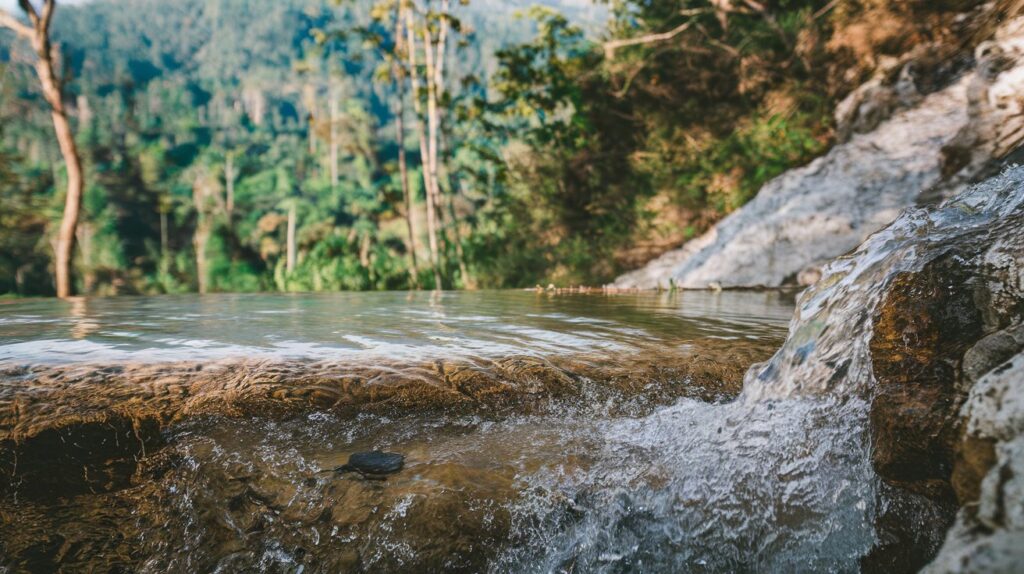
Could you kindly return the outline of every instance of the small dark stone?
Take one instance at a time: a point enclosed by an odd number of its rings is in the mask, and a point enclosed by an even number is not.
[[[391,474],[400,471],[404,465],[404,455],[378,451],[353,453],[349,458],[348,463],[336,469],[339,472],[353,471],[365,475],[373,475],[377,476]]]

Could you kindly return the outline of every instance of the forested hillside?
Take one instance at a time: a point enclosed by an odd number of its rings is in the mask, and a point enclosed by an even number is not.
[[[617,2],[606,5],[551,0],[542,7],[524,1],[472,0],[465,3],[325,2],[317,0],[100,0],[80,6],[58,8],[53,27],[66,80],[64,94],[84,163],[86,182],[73,266],[75,292],[92,294],[233,291],[506,287],[603,282],[693,235],[751,198],[766,180],[821,153],[831,143],[831,110],[837,98],[877,67],[879,57],[952,32],[953,10],[935,3],[813,0]],[[64,172],[33,71],[28,44],[5,32],[0,41],[0,142],[0,292],[25,295],[53,293],[51,244],[62,213]],[[885,30],[858,31],[884,21]],[[403,138],[395,135],[401,109]],[[964,9],[977,2],[948,2]]]

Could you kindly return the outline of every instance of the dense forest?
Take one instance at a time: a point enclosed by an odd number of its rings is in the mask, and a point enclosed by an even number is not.
[[[832,110],[838,99],[877,68],[879,59],[947,32],[938,20],[977,1],[696,0],[587,2],[348,0],[97,0],[77,6],[58,6],[51,31],[61,94],[83,167],[84,185],[70,264],[71,292],[83,294],[523,287],[538,284],[599,284],[678,245],[751,199],[765,181],[824,152],[833,141]],[[68,175],[34,65],[39,55],[17,34],[0,30],[0,294],[51,295]]]

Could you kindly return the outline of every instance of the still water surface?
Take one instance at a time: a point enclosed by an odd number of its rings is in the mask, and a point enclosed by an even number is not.
[[[747,339],[780,338],[792,314],[793,299],[779,293],[705,292],[555,295],[525,291],[486,291],[478,292],[400,292],[279,295],[225,295],[22,300],[0,301],[0,361],[23,363],[56,363],[106,361],[170,361],[247,357],[320,359],[375,358],[415,360],[475,356],[494,357],[512,354],[544,355],[559,353],[630,350],[640,343],[674,343],[698,338]]]

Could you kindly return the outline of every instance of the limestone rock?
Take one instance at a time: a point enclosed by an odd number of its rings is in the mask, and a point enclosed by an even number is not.
[[[1024,561],[1024,477],[1024,352],[995,369],[976,383],[964,408],[967,419],[967,437],[995,440],[994,461],[981,482],[977,501],[962,508],[938,556],[924,571],[929,573],[973,571],[978,572],[1018,572]]]
[[[868,133],[853,133],[848,141],[837,145],[826,155],[801,168],[792,170],[766,184],[752,201],[717,224],[711,231],[656,259],[643,268],[616,279],[615,288],[653,288],[673,282],[681,288],[706,288],[713,282],[725,287],[779,286],[794,281],[801,270],[824,263],[855,248],[870,235],[892,221],[903,210],[925,200],[950,196],[965,186],[991,160],[1009,153],[1024,138],[1024,19],[1019,18],[1002,25],[993,41],[982,46],[980,66],[951,85],[920,98],[920,103],[897,111]],[[919,99],[905,86],[900,93],[914,101]],[[885,102],[886,114],[895,105]],[[896,97],[886,92],[886,101]]]

